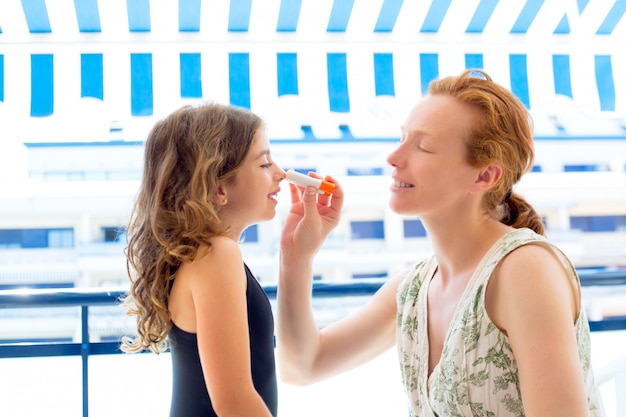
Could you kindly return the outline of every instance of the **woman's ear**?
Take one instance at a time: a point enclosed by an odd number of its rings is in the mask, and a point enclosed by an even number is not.
[[[478,187],[478,190],[485,191],[496,185],[502,176],[502,168],[498,165],[493,164],[481,169],[480,169],[476,178],[474,185]]]

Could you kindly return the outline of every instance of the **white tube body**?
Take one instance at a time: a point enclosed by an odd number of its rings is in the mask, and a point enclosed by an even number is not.
[[[315,187],[319,191],[322,180],[314,178],[304,174],[298,172],[292,169],[291,169],[286,172],[286,180],[300,186],[304,187],[311,186]]]

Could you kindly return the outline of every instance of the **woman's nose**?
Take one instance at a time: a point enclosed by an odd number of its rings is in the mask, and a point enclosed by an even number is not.
[[[386,159],[387,163],[393,167],[396,167],[398,164],[398,152],[399,148],[396,148],[388,155]]]

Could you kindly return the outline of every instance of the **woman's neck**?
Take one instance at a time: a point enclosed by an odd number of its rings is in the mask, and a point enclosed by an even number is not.
[[[456,276],[463,276],[472,272],[487,252],[499,238],[511,230],[511,228],[491,218],[476,222],[461,218],[457,222],[446,222],[438,227],[437,225],[427,225],[432,244],[439,268],[439,272],[442,279],[451,279]]]

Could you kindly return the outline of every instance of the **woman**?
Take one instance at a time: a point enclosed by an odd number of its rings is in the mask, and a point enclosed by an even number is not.
[[[124,340],[124,349],[131,352],[146,349],[159,353],[170,347],[173,366],[173,387],[170,417],[246,415],[250,416],[277,416],[277,387],[274,354],[274,327],[271,307],[266,295],[244,262],[238,243],[241,235],[249,225],[274,218],[279,184],[286,174],[273,162],[264,125],[259,117],[244,109],[216,104],[207,104],[197,107],[183,107],[155,125],[146,141],[143,179],[128,229],[129,241],[127,252],[131,286],[126,302],[130,314],[137,316],[138,336]]]
[[[401,142],[387,158],[393,169],[390,206],[397,214],[420,217],[434,248],[434,257],[418,262],[405,273],[390,279],[360,311],[318,332],[310,308],[312,258],[336,222],[329,223],[323,210],[341,210],[341,202],[311,195],[295,196],[282,236],[278,302],[278,359],[284,381],[297,384],[308,384],[355,367],[396,345],[411,416],[564,416],[601,416],[601,402],[590,365],[590,333],[582,302],[577,273],[565,256],[545,239],[542,221],[531,205],[511,189],[532,166],[534,151],[528,112],[514,96],[481,71],[467,71],[459,76],[432,81],[427,95],[411,110],[402,131]]]

